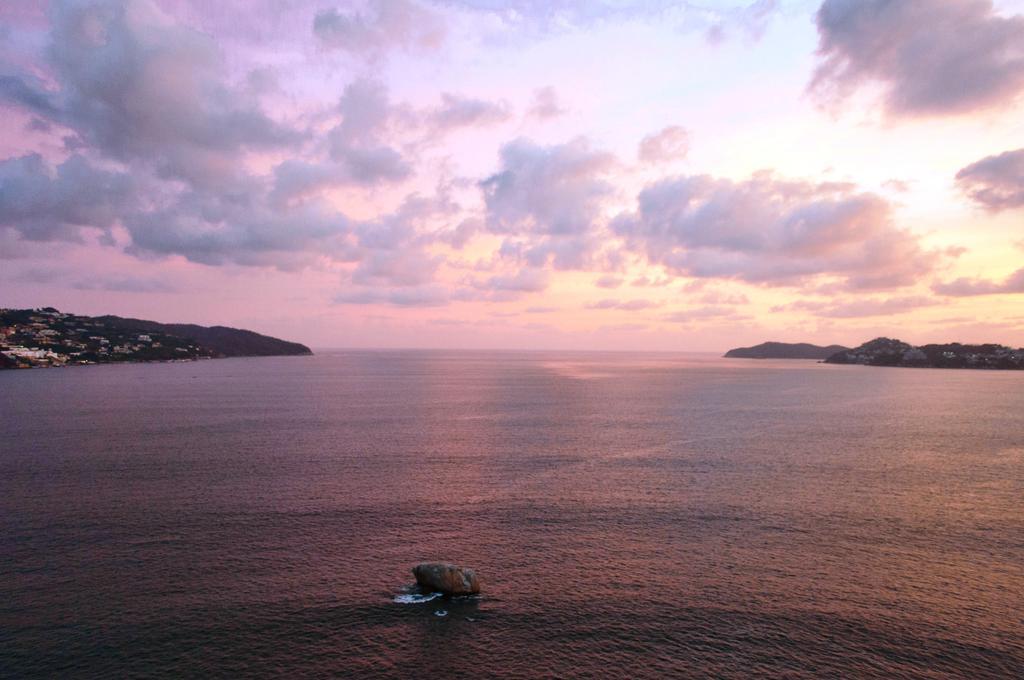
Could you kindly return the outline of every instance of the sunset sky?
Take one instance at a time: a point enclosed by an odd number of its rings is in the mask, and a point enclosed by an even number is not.
[[[294,0],[101,0],[38,2],[11,0],[0,6],[0,307],[55,306],[65,311],[246,327],[318,347],[453,347],[623,349],[716,351],[769,339],[854,344],[885,334],[915,343],[956,340],[1024,345],[1024,0],[786,0],[671,2],[492,0],[305,2]]]

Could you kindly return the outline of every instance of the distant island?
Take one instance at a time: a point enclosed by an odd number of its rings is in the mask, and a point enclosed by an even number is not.
[[[207,327],[190,324],[164,324],[152,321],[111,316],[90,317],[64,313],[52,307],[34,309],[0,309],[0,369],[111,363],[160,361],[187,361],[213,358],[250,356],[310,355],[312,351],[304,345],[259,334],[252,331],[219,326]]]
[[[832,364],[858,364],[862,365],[937,368],[956,368],[1002,370],[1024,370],[1024,348],[1016,349],[996,344],[971,344],[951,343],[914,346],[896,339],[880,337],[852,349],[837,345],[824,347],[806,343],[766,342],[756,346],[729,350],[724,356],[728,358],[781,359],[815,359]]]
[[[938,368],[992,369],[1000,370],[1024,370],[1024,348],[1016,349],[996,344],[967,345],[958,343],[938,344],[929,344],[916,347],[896,339],[880,337],[865,343],[856,348],[841,351],[825,359],[825,363],[838,364],[859,364],[863,365]]]
[[[776,359],[812,359],[823,360],[839,352],[847,351],[849,348],[840,345],[820,346],[807,343],[765,342],[755,346],[731,349],[723,357],[730,358]]]

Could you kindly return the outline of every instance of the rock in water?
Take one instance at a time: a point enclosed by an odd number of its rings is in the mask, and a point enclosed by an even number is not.
[[[418,585],[422,588],[438,591],[450,595],[463,595],[476,594],[480,592],[480,584],[474,570],[457,566],[449,563],[420,563],[412,569]]]

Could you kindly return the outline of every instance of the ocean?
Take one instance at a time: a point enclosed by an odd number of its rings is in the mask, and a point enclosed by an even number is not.
[[[0,677],[356,677],[361,678],[746,677],[1024,677],[1024,373],[836,366],[807,361],[730,360],[701,355],[544,352],[325,351],[313,356],[103,366],[0,372]],[[416,562],[446,560],[477,569],[484,587],[480,598],[422,600],[407,596]]]

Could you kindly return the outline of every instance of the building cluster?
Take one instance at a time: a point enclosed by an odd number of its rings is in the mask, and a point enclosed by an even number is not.
[[[920,349],[925,355],[927,363],[940,367],[984,368],[997,369],[1024,369],[1024,349],[1015,349],[1000,345],[983,345],[977,346],[965,345],[924,346]]]
[[[0,309],[0,368],[21,368],[62,366],[70,364],[83,364],[140,361],[190,360],[211,355],[209,351],[186,339],[119,326],[102,318],[86,317],[63,313],[52,307],[26,310]]]

